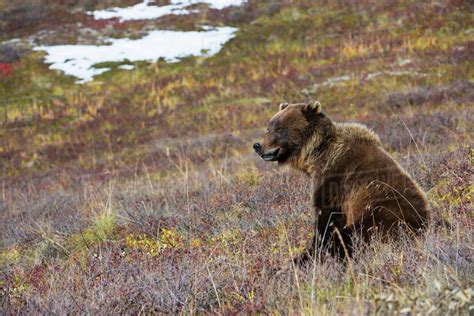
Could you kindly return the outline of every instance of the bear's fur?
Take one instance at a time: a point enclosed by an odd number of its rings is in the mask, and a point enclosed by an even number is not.
[[[430,212],[425,193],[403,169],[383,148],[377,135],[363,125],[354,123],[337,123],[328,118],[321,110],[319,102],[293,104],[280,104],[280,110],[270,121],[262,144],[256,143],[253,147],[263,159],[269,161],[277,161],[281,164],[287,164],[302,172],[311,178],[313,190],[312,201],[316,213],[315,236],[305,253],[296,259],[297,263],[303,263],[312,257],[316,248],[323,249],[337,256],[344,257],[352,254],[351,242],[353,234],[359,234],[366,241],[377,231],[383,236],[395,235],[400,226],[416,233],[422,230],[430,219]]]

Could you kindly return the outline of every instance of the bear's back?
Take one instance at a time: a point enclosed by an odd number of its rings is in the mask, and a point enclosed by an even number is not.
[[[339,202],[342,211],[346,216],[348,225],[354,224],[368,218],[375,219],[379,223],[383,223],[387,228],[397,222],[403,221],[413,228],[418,229],[429,217],[428,204],[424,192],[400,165],[384,150],[377,135],[365,126],[357,123],[336,123],[336,141],[331,171],[325,176],[333,180],[340,181],[339,185],[342,189]]]

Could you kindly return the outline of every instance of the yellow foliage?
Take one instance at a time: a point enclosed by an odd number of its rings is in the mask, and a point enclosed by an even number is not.
[[[170,229],[162,228],[159,237],[155,239],[145,235],[136,235],[132,234],[125,237],[125,245],[127,248],[140,250],[147,254],[152,256],[156,256],[164,250],[167,249],[181,249],[184,247],[183,240],[180,234],[175,231],[176,230]]]
[[[14,283],[12,287],[9,290],[8,294],[13,298],[21,298],[25,292],[26,292],[29,287],[28,283],[25,282],[21,277],[17,275],[17,276],[14,277]]]
[[[348,42],[344,44],[344,45],[341,52],[343,57],[350,59],[367,55],[369,51],[369,47],[365,45],[361,44],[356,44],[352,42]]]
[[[453,46],[457,39],[454,37],[446,36],[442,36],[428,35],[426,36],[422,36],[412,39],[405,39],[403,46],[404,48],[411,52],[419,50],[421,51],[426,50],[433,49],[446,50]]]
[[[10,122],[18,121],[22,119],[23,115],[22,113],[19,109],[15,108],[13,108],[7,112],[7,120]]]
[[[236,177],[238,182],[249,186],[254,186],[260,183],[261,179],[261,175],[260,174],[257,170],[253,169],[249,170],[248,170],[237,173]]]
[[[0,252],[0,264],[9,264],[9,263],[13,264],[17,262],[20,258],[20,251],[16,248],[13,248]]]
[[[466,187],[464,187],[454,188],[453,192],[448,192],[439,196],[437,201],[443,201],[448,203],[451,205],[457,205],[465,203],[471,203],[472,199],[472,197],[474,194],[474,185],[472,184],[471,184]]]
[[[203,245],[203,241],[200,239],[193,238],[190,243],[191,248],[199,248]]]
[[[211,238],[210,243],[213,245],[219,244],[223,244],[227,246],[239,243],[239,241],[243,239],[242,233],[239,230],[235,229],[231,229],[225,231],[219,235],[215,236]]]
[[[305,250],[305,246],[302,242],[298,245],[290,245],[288,238],[288,227],[284,223],[280,223],[275,227],[276,237],[273,239],[276,240],[272,243],[270,252],[275,253],[280,253],[284,255],[294,256],[299,253],[301,253]],[[312,238],[312,232],[304,239],[308,240]]]
[[[166,248],[181,248],[182,246],[182,239],[181,237],[175,230],[171,229],[162,228],[160,236],[160,240]]]
[[[162,251],[163,248],[160,242],[145,236],[138,235],[136,236],[132,234],[131,235],[125,237],[125,245],[127,248],[140,250],[152,256],[155,256]]]

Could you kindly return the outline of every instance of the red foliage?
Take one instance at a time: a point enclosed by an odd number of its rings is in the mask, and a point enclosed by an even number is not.
[[[13,67],[12,66],[11,64],[5,63],[0,63],[0,76],[4,76],[4,77],[8,76],[11,72]]]
[[[45,277],[47,272],[47,268],[43,265],[38,265],[33,267],[28,276],[28,280],[30,284],[41,291],[45,291],[47,290],[47,286]]]

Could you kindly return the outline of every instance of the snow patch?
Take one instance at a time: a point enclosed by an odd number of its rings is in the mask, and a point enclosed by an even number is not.
[[[134,65],[121,65],[117,68],[124,70],[130,70],[134,69]]]
[[[220,10],[229,6],[238,6],[245,2],[245,0],[172,0],[170,5],[160,6],[152,5],[152,0],[145,0],[144,2],[125,8],[111,8],[103,10],[97,10],[88,13],[93,15],[95,19],[104,19],[117,18],[121,21],[136,20],[155,19],[169,14],[182,15],[191,13],[193,12],[185,9],[185,8],[193,4],[200,3],[208,4],[211,8]]]
[[[153,62],[163,57],[167,62],[174,62],[185,56],[206,56],[213,55],[219,52],[224,43],[233,37],[237,29],[230,27],[218,27],[213,29],[209,28],[201,32],[195,31],[189,32],[162,30],[153,31],[144,37],[136,40],[128,39],[109,39],[105,40],[111,45],[71,45],[43,46],[35,47],[34,50],[47,52],[45,62],[51,64],[50,68],[60,70],[66,74],[74,76],[80,79],[77,83],[84,83],[93,80],[94,76],[106,72],[110,68],[97,68],[91,67],[95,64],[106,62],[137,61],[148,61]]]

